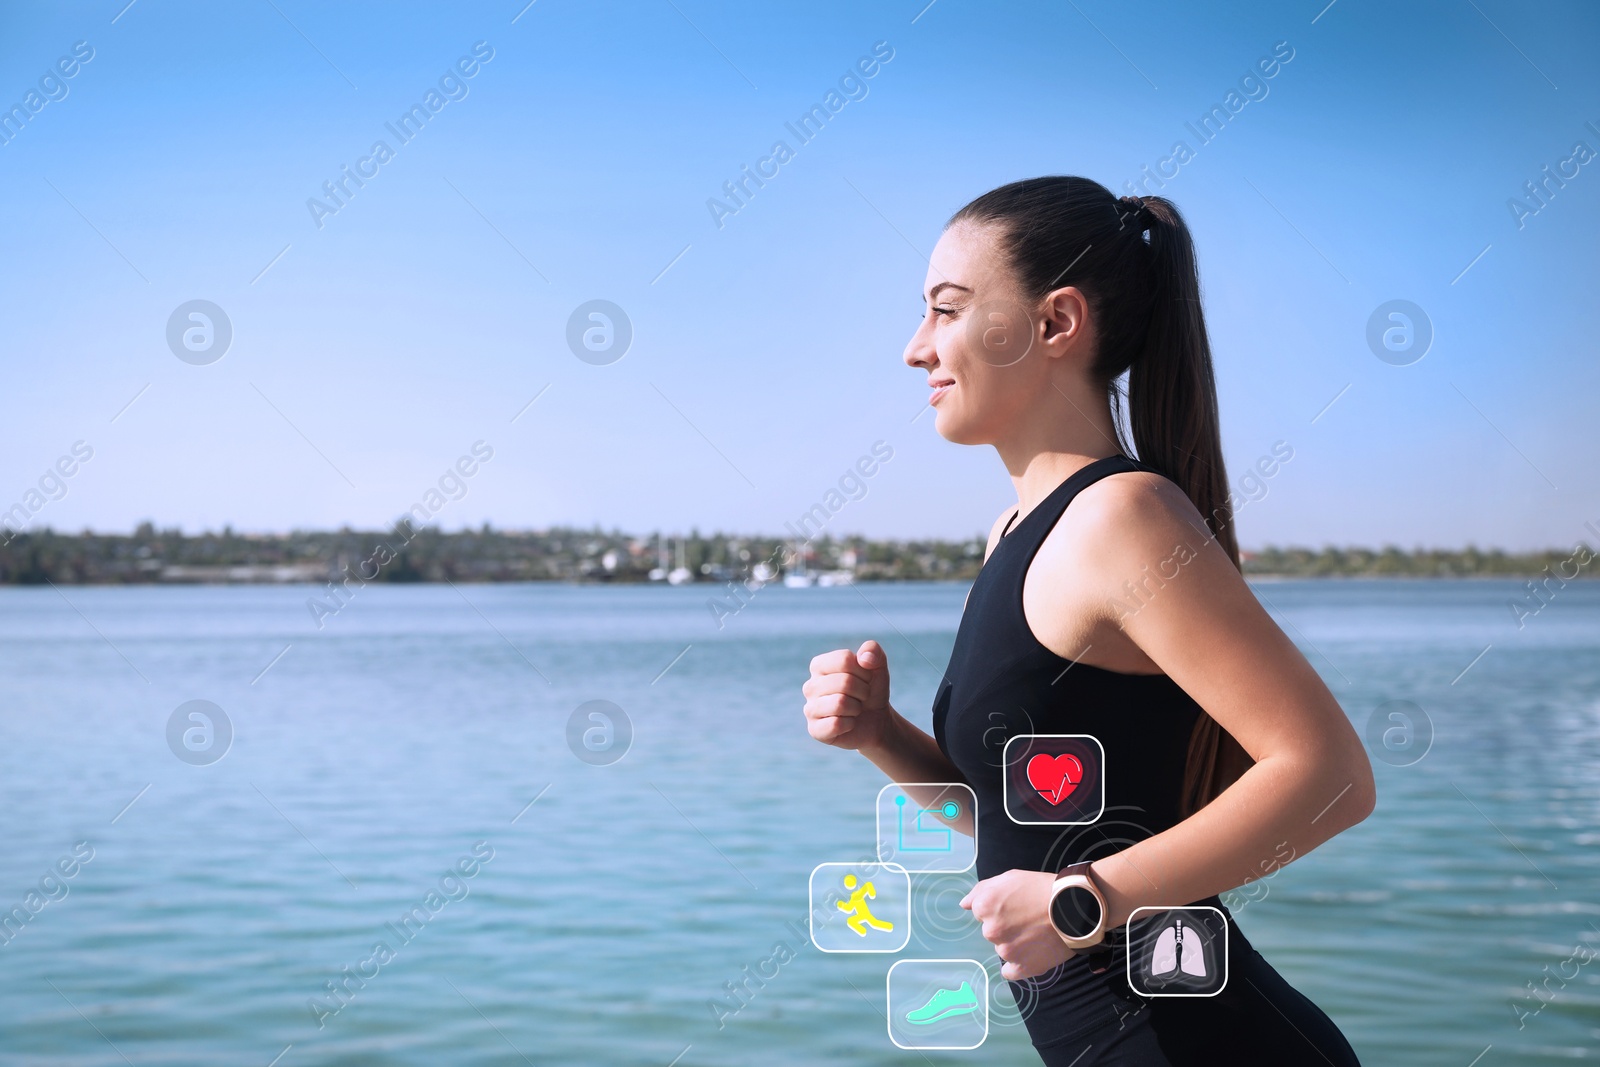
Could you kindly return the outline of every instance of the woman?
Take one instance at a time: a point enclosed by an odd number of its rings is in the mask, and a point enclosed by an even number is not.
[[[1160,197],[1117,197],[1090,179],[1052,176],[1013,183],[979,197],[951,218],[930,260],[924,317],[903,358],[928,376],[939,434],[954,443],[993,446],[1010,474],[1019,500],[993,523],[984,565],[970,590],[948,669],[935,697],[932,737],[890,707],[887,655],[876,641],[816,657],[804,690],[809,733],[820,742],[862,753],[897,783],[966,782],[978,797],[978,883],[963,901],[994,945],[1037,1050],[1047,1065],[1358,1064],[1353,1050],[1329,1018],[1279,976],[1229,919],[1226,925],[1227,985],[1213,997],[1144,997],[1131,991],[1118,934],[1138,908],[1208,905],[1227,915],[1218,894],[1273,871],[1372,813],[1376,789],[1362,743],[1319,676],[1258,603],[1241,575],[1220,445],[1214,382],[1191,237],[1175,206]],[[1006,743],[1019,735],[1092,735],[1104,750],[1104,812],[1089,826],[1019,824],[1005,810]],[[1059,871],[1081,861],[1104,902],[1106,940],[1075,954],[1050,916]],[[1125,372],[1134,461],[1124,446],[1116,383]]]

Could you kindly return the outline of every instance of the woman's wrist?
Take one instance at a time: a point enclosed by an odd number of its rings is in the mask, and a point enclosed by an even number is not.
[[[1125,877],[1130,865],[1113,855],[1093,862],[1089,871],[1104,900],[1106,911],[1104,928],[1107,932],[1126,923],[1139,904],[1131,895],[1126,885]]]
[[[857,751],[872,762],[882,767],[885,759],[893,760],[900,752],[903,745],[903,734],[902,727],[906,722],[892,706],[886,706],[878,739],[870,744],[861,746]]]

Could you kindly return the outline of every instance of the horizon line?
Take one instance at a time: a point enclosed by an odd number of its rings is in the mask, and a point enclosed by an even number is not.
[[[706,534],[691,526],[689,533],[669,533],[658,529],[642,535],[615,527],[564,525],[537,527],[498,526],[487,521],[479,526],[464,525],[450,530],[433,524],[411,527],[419,533],[428,529],[443,536],[481,534],[486,527],[490,532],[508,535],[546,535],[558,532],[590,533],[642,542],[661,537],[671,540],[694,538],[701,540],[761,540],[781,542],[798,542],[795,537],[783,534],[726,532],[719,529]],[[1290,542],[1267,543],[1255,548],[1240,547],[1240,555],[1253,555],[1272,550],[1285,551],[1362,551],[1380,554],[1390,549],[1409,554],[1440,552],[1516,555],[1544,555],[1572,551],[1564,546],[1517,550],[1499,546],[1480,546],[1470,541],[1459,547],[1412,545],[1409,549],[1388,541],[1379,546],[1324,543],[1318,546]],[[228,536],[251,540],[279,539],[307,535],[358,534],[380,534],[397,529],[404,516],[385,528],[361,528],[347,524],[332,528],[293,528],[286,530],[235,530],[229,522],[219,529],[206,528],[193,534],[180,527],[163,529],[148,519],[138,525],[151,525],[154,536],[178,536],[187,539]],[[988,537],[980,532],[965,538],[929,536],[872,536],[862,533],[820,531],[814,536],[803,540],[806,545],[816,541],[917,542],[952,544],[985,543]],[[97,530],[87,526],[78,531],[60,530],[48,525],[36,530],[14,530],[0,524],[0,549],[20,538],[30,536],[135,538],[138,532]]]

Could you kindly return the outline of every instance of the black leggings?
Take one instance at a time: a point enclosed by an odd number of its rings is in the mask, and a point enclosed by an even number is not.
[[[1252,1067],[1360,1067],[1356,1054],[1333,1021],[1308,998],[1291,986],[1253,947],[1233,923],[1228,924],[1229,973],[1225,989],[1216,996],[1144,998],[1128,989],[1124,973],[1092,976],[1080,957],[1032,983],[1010,983],[1044,1067],[1206,1067],[1221,1064],[1246,1064]]]

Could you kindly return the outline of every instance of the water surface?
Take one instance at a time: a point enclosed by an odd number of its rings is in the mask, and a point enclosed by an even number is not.
[[[718,630],[704,589],[537,585],[368,587],[319,631],[305,605],[309,587],[0,589],[0,796],[5,816],[0,905],[12,909],[81,841],[94,853],[0,952],[0,1037],[7,1061],[34,1064],[429,1064],[786,1064],[923,1062],[888,1043],[881,1006],[890,957],[825,955],[803,945],[807,877],[814,864],[870,853],[878,774],[864,759],[812,743],[801,722],[799,689],[812,654],[875,636],[890,650],[896,706],[922,725],[950,649],[966,586],[929,584],[763,591]],[[1600,583],[1572,584],[1520,631],[1507,604],[1521,583],[1498,581],[1257,582],[1256,588],[1361,729],[1385,700],[1412,700],[1433,722],[1432,748],[1409,767],[1378,762],[1379,810],[1367,821],[1275,875],[1235,915],[1258,949],[1340,1023],[1367,1064],[1469,1064],[1551,1063],[1600,1057],[1600,963],[1579,963],[1600,946]],[[993,957],[956,904],[971,876],[918,876],[913,942],[900,957]],[[223,707],[236,734],[226,757],[206,767],[180,762],[165,740],[168,716],[193,698]],[[567,717],[595,698],[623,707],[633,724],[632,750],[611,766],[586,765],[567,748]],[[988,1042],[976,1053],[926,1053],[929,1062],[1037,1063],[1002,995]],[[347,968],[371,974],[377,941],[393,953],[322,1022],[307,1005]],[[782,944],[795,953],[736,1013],[726,991]],[[434,912],[427,897],[474,848],[487,859]],[[387,926],[421,904],[428,918],[403,942]]]

